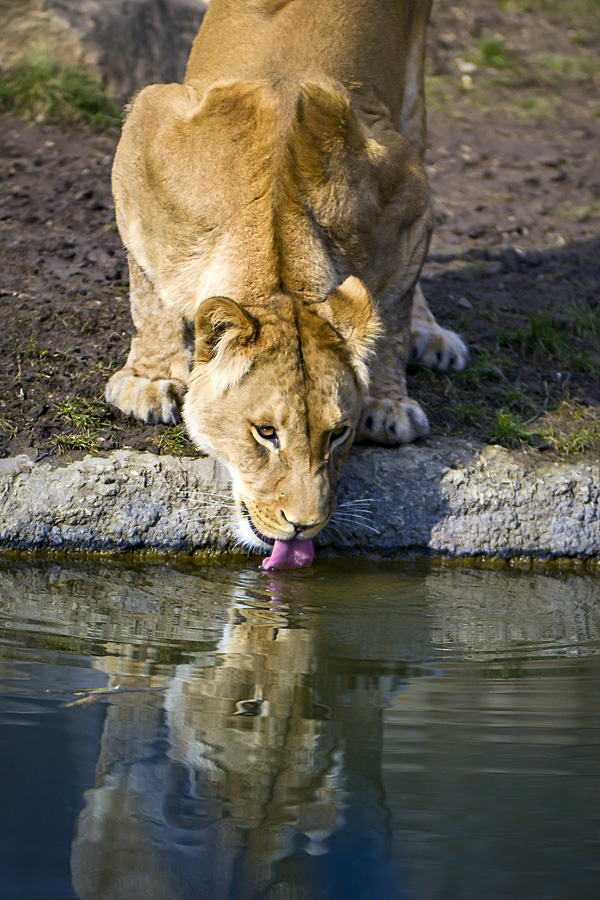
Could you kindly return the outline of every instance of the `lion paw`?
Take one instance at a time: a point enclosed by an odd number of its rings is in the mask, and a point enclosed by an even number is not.
[[[382,444],[393,445],[408,443],[429,433],[429,426],[427,417],[418,403],[408,398],[403,400],[379,399],[368,397],[364,401],[357,430],[356,441],[372,440]]]
[[[453,331],[439,327],[434,328],[413,326],[411,330],[411,360],[429,368],[445,371],[449,370],[460,371],[465,367],[469,356],[467,347],[460,337]]]
[[[141,420],[148,424],[162,422],[166,424],[176,424],[180,419],[180,409],[185,391],[185,385],[176,379],[152,379],[134,374],[132,370],[122,369],[110,378],[106,388],[106,400],[126,414]]]

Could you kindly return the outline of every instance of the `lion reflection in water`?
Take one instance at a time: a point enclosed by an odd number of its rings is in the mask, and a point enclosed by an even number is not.
[[[327,656],[320,630],[290,625],[286,606],[233,607],[217,653],[196,654],[194,661],[168,668],[137,658],[133,646],[117,645],[115,656],[98,659],[96,665],[109,674],[109,685],[125,687],[164,687],[164,692],[126,694],[113,698],[105,722],[94,787],[86,793],[72,852],[73,886],[82,900],[164,900],[246,898],[299,898],[364,896],[367,888],[381,900],[402,897],[398,880],[386,863],[390,837],[381,779],[382,712],[387,696],[404,685],[397,665],[369,662],[368,676],[359,662]]]

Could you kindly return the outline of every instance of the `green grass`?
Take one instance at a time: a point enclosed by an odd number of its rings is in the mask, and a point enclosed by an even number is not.
[[[99,401],[91,402],[83,398],[75,397],[55,405],[54,418],[68,422],[71,427],[72,431],[55,435],[51,438],[50,445],[61,453],[73,450],[92,452],[96,452],[101,449],[100,432],[107,424],[105,420],[106,410],[105,404]]]
[[[478,351],[469,361],[468,365],[463,374],[466,383],[469,387],[478,388],[484,385],[490,381],[494,381],[498,383],[505,381],[505,377],[499,360],[493,357],[488,350],[484,349]]]
[[[522,325],[517,328],[513,327],[499,330],[495,335],[498,346],[511,348],[521,354],[534,355],[538,353],[542,353],[559,361],[564,359],[569,350],[566,333],[563,323],[559,323],[554,316],[547,312],[536,312],[530,314]]]
[[[596,203],[591,203],[583,206],[574,206],[568,205],[563,207],[557,211],[558,215],[564,218],[573,218],[580,221],[584,221],[600,216],[600,204]]]
[[[541,11],[546,14],[550,13],[572,23],[579,18],[596,18],[598,14],[598,0],[495,0],[498,6],[511,11],[520,13]]]
[[[15,351],[19,366],[26,361],[32,369],[36,378],[42,378],[47,377],[55,372],[58,365],[80,366],[82,361],[80,356],[73,352],[72,347],[65,350],[56,350],[50,347],[41,345],[35,338],[31,336],[15,343]]]
[[[432,75],[425,76],[425,92],[427,109],[430,115],[434,115],[438,113],[446,114],[456,99],[458,92],[457,88],[453,81],[446,76]]]
[[[580,339],[587,341],[591,343],[600,340],[600,304],[594,305],[587,303],[580,303],[567,306],[564,313],[569,323],[571,332]]]
[[[600,451],[600,410],[584,406],[574,401],[563,400],[555,409],[533,419],[526,421],[506,409],[497,413],[496,420],[486,437],[488,441],[512,448],[524,448],[529,445],[548,447],[563,456],[569,456],[588,451]]]
[[[485,437],[486,441],[490,443],[496,443],[506,447],[513,448],[521,447],[526,444],[531,444],[536,436],[536,432],[532,431],[522,419],[507,409],[503,409],[497,412],[495,421]]]
[[[185,430],[185,426],[182,425],[166,426],[163,433],[150,438],[151,442],[157,447],[160,453],[174,455],[178,456],[191,453],[198,454],[197,450],[188,437]]]
[[[17,426],[11,421],[3,414],[0,414],[0,433],[8,438],[13,438],[16,434],[18,430]]]
[[[16,349],[17,355],[21,355],[30,360],[42,360],[46,358],[50,352],[50,349],[41,345],[32,337],[29,337],[19,343]]]
[[[571,455],[590,450],[600,450],[600,411],[571,401],[564,401],[552,412],[543,417],[539,425],[539,432],[555,451],[563,455]]]
[[[9,112],[22,119],[34,121],[49,121],[64,124],[88,123],[100,127],[110,127],[119,126],[122,120],[121,114],[110,98],[95,81],[85,74],[48,57],[40,57],[6,71],[0,75],[0,111]]]
[[[82,451],[92,453],[98,452],[101,445],[98,437],[90,433],[79,434],[78,432],[71,434],[64,434],[54,435],[49,442],[50,446],[61,454],[70,451]]]
[[[441,375],[417,368],[409,370],[409,379],[415,379],[415,394],[422,397],[440,431],[447,434],[476,433],[481,439],[510,448],[549,450],[562,456],[586,452],[600,453],[600,410],[572,399],[571,384],[577,382],[577,373],[583,373],[590,383],[600,383],[600,305],[591,294],[589,300],[580,300],[515,317],[498,329],[498,316],[494,317],[492,327],[472,346],[469,364],[463,372]],[[545,376],[537,378],[533,373],[542,364]],[[559,276],[555,271],[547,286],[548,291]],[[457,321],[445,323],[457,329]]]
[[[494,336],[499,353],[504,348],[508,348],[522,355],[534,360],[543,356],[550,359],[565,372],[574,371],[596,376],[600,380],[600,351],[598,345],[598,340],[600,333],[600,307],[585,304],[571,304],[558,314],[547,311],[531,313],[521,326],[497,331]]]
[[[571,81],[582,82],[591,79],[598,71],[600,64],[598,60],[589,56],[575,56],[545,52],[532,55],[529,60],[535,69],[549,75],[553,75]]]
[[[500,34],[495,36],[486,36],[480,40],[475,50],[473,61],[477,64],[499,69],[506,68],[512,64],[513,60],[512,56],[505,46],[504,39]]]
[[[461,426],[469,429],[475,428],[480,432],[485,425],[486,415],[486,410],[482,408],[480,404],[464,398],[456,398],[452,404],[452,411],[457,423]]]
[[[77,428],[82,430],[97,429],[103,425],[105,410],[103,404],[91,402],[82,398],[75,397],[56,405],[55,412],[56,417],[67,421]]]
[[[569,400],[562,400],[553,410],[524,418],[533,407],[534,398],[523,394],[519,401],[520,413],[506,406],[496,411],[463,398],[458,398],[453,404],[453,411],[458,425],[471,429],[476,428],[487,443],[498,444],[508,448],[525,450],[532,447],[549,449],[563,456],[571,456],[589,451],[600,452],[600,410]]]
[[[521,94],[513,97],[508,105],[522,116],[538,118],[543,119],[547,118],[554,119],[556,115],[556,106],[550,99],[532,94]]]

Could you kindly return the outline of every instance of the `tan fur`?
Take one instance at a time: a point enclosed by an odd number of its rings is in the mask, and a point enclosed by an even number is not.
[[[428,432],[427,418],[418,404],[406,397],[405,366],[410,350],[427,365],[462,368],[467,353],[459,337],[437,326],[417,285],[431,230],[430,200],[422,163],[425,142],[422,67],[430,0],[212,0],[191,53],[184,84],[148,86],[134,99],[115,158],[113,185],[118,226],[130,257],[132,315],[136,330],[127,364],[108,382],[107,399],[125,412],[146,420],[176,421],[184,394],[183,416],[193,440],[228,464],[241,511],[240,531],[250,544],[263,545],[261,538],[292,538],[300,526],[309,538],[327,523],[335,503],[335,485],[354,436],[398,445]],[[276,440],[260,433],[274,428]]]

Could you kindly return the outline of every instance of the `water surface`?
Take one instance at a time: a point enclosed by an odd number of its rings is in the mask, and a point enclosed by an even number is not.
[[[254,561],[235,565],[4,560],[0,561],[0,900],[61,900],[74,897],[108,900],[321,900],[484,900],[596,900],[600,895],[600,579],[550,568],[536,572],[329,560],[297,572],[261,572]]]

